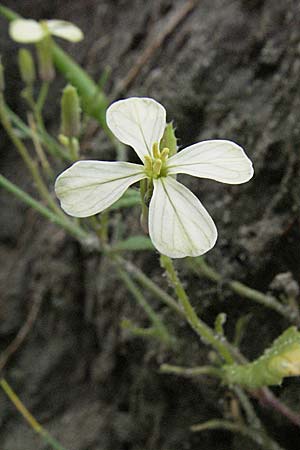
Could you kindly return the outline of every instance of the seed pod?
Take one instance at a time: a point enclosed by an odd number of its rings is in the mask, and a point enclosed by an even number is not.
[[[295,327],[290,327],[280,336],[274,341],[271,347],[266,350],[263,355],[253,362],[243,365],[233,364],[223,366],[224,376],[225,381],[229,384],[238,384],[247,388],[254,389],[265,386],[274,385],[280,385],[284,377],[296,376],[300,375],[300,334]]]

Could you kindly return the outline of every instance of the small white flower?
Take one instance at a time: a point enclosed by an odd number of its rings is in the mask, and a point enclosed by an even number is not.
[[[154,188],[149,208],[149,234],[154,245],[161,253],[173,258],[179,258],[187,256],[197,256],[205,253],[213,247],[217,238],[217,231],[213,220],[195,195],[175,179],[174,175],[182,173],[232,184],[244,183],[253,176],[252,164],[241,147],[231,141],[223,140],[210,140],[197,143],[182,150],[173,156],[168,157],[168,149],[159,150],[159,146],[166,124],[166,111],[162,105],[150,98],[131,98],[115,102],[107,110],[107,124],[116,137],[122,142],[133,147],[144,165],[124,162],[78,161],[57,178],[55,188],[58,197],[65,212],[76,217],[87,217],[98,213],[109,207],[121,197],[130,185],[145,178],[152,179]]]
[[[48,35],[52,35],[60,37],[72,42],[77,42],[83,39],[83,32],[76,26],[69,22],[61,20],[46,20],[38,22],[31,19],[16,19],[10,23],[9,32],[10,36],[14,41],[22,43],[35,43],[40,41]]]

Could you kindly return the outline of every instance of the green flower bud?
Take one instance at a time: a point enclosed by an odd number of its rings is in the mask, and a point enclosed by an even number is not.
[[[63,91],[61,102],[61,132],[64,136],[71,137],[77,137],[80,132],[80,117],[81,111],[79,99],[76,89],[71,85],[67,85]]]
[[[172,122],[171,122],[166,125],[163,136],[160,143],[160,149],[168,148],[169,150],[169,157],[177,153],[178,148],[177,145],[177,139],[175,135],[175,130],[173,126]]]
[[[25,85],[31,85],[34,83],[36,76],[34,61],[30,51],[24,48],[23,48],[19,50],[18,56],[18,60],[19,68],[22,80],[23,81]]]
[[[52,44],[50,36],[47,36],[36,44],[38,60],[39,71],[39,75],[42,81],[47,81],[49,82],[53,80],[55,76],[55,71],[53,63],[52,54]]]

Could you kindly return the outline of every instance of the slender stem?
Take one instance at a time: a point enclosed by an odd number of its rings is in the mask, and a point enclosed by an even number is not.
[[[127,319],[125,319],[121,321],[121,326],[123,329],[127,329],[129,330],[131,334],[145,338],[153,338],[161,340],[161,337],[158,330],[154,327],[144,328],[139,327],[134,325],[134,323]]]
[[[251,391],[251,395],[259,400],[261,404],[271,407],[278,412],[284,416],[292,423],[298,427],[300,427],[300,415],[292,410],[278,399],[269,388],[265,387],[254,391]]]
[[[52,49],[53,59],[56,67],[68,80],[72,84],[76,87],[83,101],[82,106],[86,113],[98,120],[106,132],[112,137],[111,133],[107,126],[105,113],[108,105],[108,101],[104,93],[82,68],[66,53],[57,45],[53,42]]]
[[[257,290],[250,288],[242,283],[238,281],[229,281],[227,284],[232,291],[236,293],[242,297],[247,298],[265,306],[266,307],[274,310],[286,318],[293,323],[297,324],[298,326],[300,322],[297,313],[293,309],[282,304],[274,297],[269,295],[264,294]],[[201,257],[199,258],[188,258],[186,262],[187,262],[189,268],[192,269],[194,273],[199,275],[199,272],[204,276],[212,281],[216,283],[221,283],[222,279],[221,275],[208,265],[206,261]]]
[[[55,139],[46,132],[39,130],[37,132],[39,137],[46,147],[50,154],[60,158],[67,161],[71,161],[70,157],[63,147],[58,144]],[[11,121],[25,136],[31,138],[31,131],[29,127],[5,104],[5,110]]]
[[[71,157],[73,161],[77,161],[79,157],[79,150],[78,152],[79,146],[78,141],[77,139],[73,137],[69,137],[68,140],[68,146],[70,153],[70,157]]]
[[[272,296],[263,294],[263,293],[254,289],[250,288],[246,286],[240,282],[236,281],[230,281],[229,285],[233,291],[241,296],[252,300],[278,312],[280,314],[289,320],[293,323],[299,324],[299,319],[291,308],[281,304],[277,299]]]
[[[47,188],[41,176],[40,175],[37,163],[33,161],[26,147],[16,134],[6,113],[5,104],[4,99],[2,94],[0,94],[0,119],[2,124],[13,144],[14,144],[28,169],[30,172],[35,183],[37,189],[41,197],[47,202],[49,206],[58,216],[65,217],[64,213],[62,211],[58,206],[52,197]]]
[[[198,317],[180,281],[174,268],[172,260],[168,256],[161,255],[161,264],[168,274],[169,279],[175,290],[177,296],[183,308],[187,320],[190,325],[203,341],[210,344],[215,349],[216,349],[226,362],[230,364],[234,362],[234,358],[232,356],[230,351],[226,345],[223,336],[219,336],[207,325]]]
[[[44,105],[47,98],[48,93],[49,89],[49,82],[47,81],[43,81],[39,94],[36,104],[36,112],[40,114],[42,111]]]
[[[119,256],[116,258],[123,268],[131,275],[144,287],[157,297],[164,303],[172,309],[178,314],[182,317],[184,317],[184,314],[182,310],[175,300],[168,294],[160,288],[149,278],[136,266],[131,262],[126,260]]]
[[[270,438],[264,433],[260,432],[256,429],[252,429],[245,425],[239,424],[225,420],[211,420],[201,424],[192,426],[190,431],[196,432],[200,432],[208,430],[222,429],[228,431],[241,434],[251,439],[262,447],[268,450],[285,450]]]
[[[34,209],[50,221],[62,227],[72,235],[81,241],[85,241],[89,238],[89,234],[72,222],[65,218],[60,217],[32,197],[28,194],[19,188],[14,184],[5,178],[4,176],[0,175],[0,187],[4,188],[11,193],[21,200],[26,204]]]
[[[260,420],[257,415],[251,402],[246,393],[243,389],[238,386],[233,386],[232,389],[234,391],[238,398],[246,414],[247,420],[249,425],[254,428],[263,431],[265,431]]]
[[[16,13],[12,10],[0,4],[0,14],[8,20],[11,21],[16,19],[20,17],[20,15]]]
[[[153,325],[156,329],[162,341],[166,343],[170,344],[173,340],[169,333],[167,329],[162,322],[159,316],[153,309],[149,304],[139,289],[123,269],[118,268],[118,272],[120,277],[125,285],[129,291],[134,297],[138,304],[143,308]]]
[[[30,128],[32,132],[32,139],[36,153],[40,161],[42,167],[45,173],[49,178],[53,177],[53,173],[50,164],[44,151],[39,137],[37,131],[36,124],[32,113],[28,113],[28,121]]]
[[[160,366],[160,372],[174,374],[186,377],[195,377],[205,375],[210,375],[216,377],[222,378],[222,370],[212,366],[204,366],[191,368],[187,368],[173,365],[165,364],[164,364]]]
[[[42,427],[28,410],[14,391],[5,379],[1,377],[0,381],[0,385],[3,390],[7,396],[24,418],[33,430],[40,435],[43,440],[48,444],[50,444],[54,450],[65,450],[59,442],[54,438]]]

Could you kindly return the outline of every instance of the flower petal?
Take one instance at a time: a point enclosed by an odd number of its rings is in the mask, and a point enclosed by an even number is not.
[[[50,20],[46,21],[47,26],[52,35],[54,35],[72,42],[78,42],[82,40],[83,38],[83,34],[81,30],[75,25],[70,22],[61,20]]]
[[[246,182],[252,178],[254,172],[251,161],[246,155],[243,149],[233,142],[226,140],[210,140],[197,143],[184,149],[169,159],[168,164],[168,174],[174,174],[183,173],[203,178],[207,178],[226,183],[233,184],[238,184]]]
[[[142,161],[144,161],[144,156],[147,155],[151,156],[153,143],[159,143],[163,135],[166,124],[166,112],[163,106],[154,100],[149,98],[141,98],[134,97],[115,102],[108,108],[106,116],[108,126],[115,136],[123,143],[132,146]]]
[[[129,186],[145,177],[142,165],[123,162],[82,161],[81,161],[74,164],[60,175],[57,179],[55,185],[56,196],[60,199],[62,209],[70,215],[77,217],[87,217],[98,213],[107,208],[120,198]]]
[[[154,192],[150,203],[149,216],[149,231],[150,237],[154,245],[161,253],[173,258],[180,258],[188,256],[198,256],[203,254],[213,247],[217,238],[217,231],[214,222],[206,210],[195,195],[184,186],[171,177],[164,177],[154,180]]]
[[[39,41],[45,36],[45,32],[41,26],[37,21],[29,19],[16,19],[10,23],[9,30],[9,34],[12,39],[17,42],[24,43],[34,43]]]

